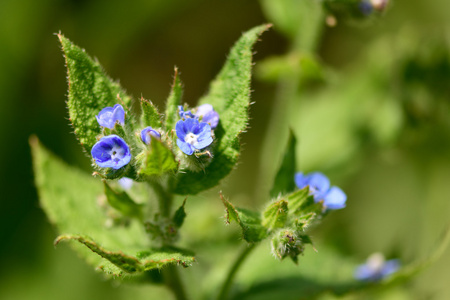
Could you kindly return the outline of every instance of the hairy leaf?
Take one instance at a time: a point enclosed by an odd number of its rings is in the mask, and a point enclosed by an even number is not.
[[[68,75],[69,90],[67,103],[69,111],[69,115],[78,139],[85,150],[89,153],[96,141],[96,137],[101,133],[101,129],[95,117],[102,109],[108,106],[111,107],[118,103],[123,104],[125,111],[131,105],[131,99],[122,89],[118,83],[114,82],[107,76],[98,62],[90,58],[83,49],[76,46],[61,34],[57,34],[61,43],[65,58]],[[130,113],[127,113],[126,119],[126,123],[130,123]]]
[[[271,203],[266,209],[263,214],[262,225],[269,229],[270,231],[277,228],[281,228],[285,226],[287,220],[288,214],[288,202],[284,200],[278,200],[278,201]]]
[[[153,128],[158,128],[162,126],[160,116],[157,109],[154,104],[150,101],[143,98],[141,98],[141,107],[142,111],[141,122],[144,127],[150,126]]]
[[[180,106],[183,93],[183,88],[182,83],[179,77],[178,70],[179,69],[175,68],[174,80],[172,86],[166,105],[165,118],[165,127],[167,132],[169,132],[173,129],[175,129],[175,124],[179,118],[177,113],[179,104]]]
[[[170,149],[163,144],[160,140],[156,139],[152,139],[149,147],[145,154],[144,161],[139,171],[138,170],[139,175],[150,176],[160,176],[165,173],[175,171],[178,167],[178,163],[175,159],[174,155]]]
[[[165,266],[171,264],[181,265],[188,268],[196,259],[191,255],[185,254],[178,249],[164,248],[138,252],[135,257],[125,254],[121,251],[111,251],[107,250],[91,239],[89,237],[80,235],[60,235],[55,241],[55,245],[64,240],[75,240],[82,244],[106,260],[113,265],[119,268],[124,272],[128,273],[132,273],[148,271],[154,269],[160,269]],[[100,269],[108,272],[115,269],[107,264],[98,266]],[[123,272],[116,274],[117,270],[111,274],[122,276]]]
[[[208,189],[217,185],[221,179],[228,175],[238,161],[240,150],[239,135],[246,129],[248,121],[248,108],[250,104],[250,85],[252,62],[252,48],[260,35],[270,27],[269,25],[262,25],[245,32],[232,48],[225,64],[220,72],[212,83],[208,94],[200,100],[200,104],[210,103],[218,113],[220,118],[219,124],[215,131],[216,140],[212,147],[213,157],[212,161],[203,171],[197,172],[189,170],[185,170],[179,174],[175,192],[179,194],[195,194],[203,190]]]
[[[236,221],[242,230],[243,237],[247,242],[252,243],[258,242],[262,240],[267,237],[267,230],[261,223],[261,217],[260,213],[244,209],[237,208],[227,200],[220,194],[221,198],[224,205],[226,209],[226,223],[229,224],[232,220]]]
[[[107,200],[110,205],[124,215],[130,217],[135,217],[142,221],[143,216],[142,206],[134,202],[127,193],[123,191],[119,192],[114,191],[105,181],[103,181],[104,185],[104,189]]]
[[[295,185],[294,178],[296,170],[296,139],[291,129],[288,143],[284,154],[283,159],[277,174],[276,175],[272,189],[270,192],[272,198],[276,197],[280,194],[291,192],[295,189]]]

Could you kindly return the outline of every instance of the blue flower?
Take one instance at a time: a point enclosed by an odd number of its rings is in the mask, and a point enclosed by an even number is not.
[[[399,260],[395,259],[385,261],[384,256],[380,253],[374,253],[368,258],[365,264],[359,265],[355,271],[354,277],[359,280],[364,281],[378,281],[386,277],[395,272],[399,269],[400,265]]]
[[[197,108],[195,115],[197,118],[201,119],[201,122],[204,122],[210,124],[211,128],[211,129],[215,129],[217,126],[219,122],[219,114],[214,110],[212,105],[208,104],[203,104]]]
[[[117,104],[113,106],[115,107],[106,107],[100,111],[96,118],[99,124],[104,127],[111,129],[113,129],[116,123],[117,122],[118,122],[122,125],[124,125],[125,121],[125,112],[123,108],[120,104]]]
[[[91,154],[95,161],[97,165],[104,168],[109,167],[115,169],[119,169],[129,163],[131,159],[131,155],[130,150],[128,146],[124,140],[120,137],[116,135],[110,135],[102,138],[92,147]]]
[[[313,196],[316,203],[322,201],[325,208],[330,209],[340,209],[345,207],[345,203],[347,199],[346,194],[339,188],[335,186],[330,187],[330,183],[328,178],[323,174],[319,172],[315,172],[304,175],[301,171],[295,174],[295,182],[298,188],[302,189],[303,187],[309,186],[310,192]]]
[[[200,150],[210,145],[213,141],[211,134],[211,127],[208,123],[200,122],[194,118],[188,118],[185,120],[179,120],[176,124],[177,144],[181,151],[188,155],[192,155],[195,151]]]
[[[183,106],[180,105],[179,107],[178,105],[179,113],[180,118],[185,119],[187,119],[187,117],[191,118],[195,118],[195,116],[191,113],[193,112],[189,111],[185,112]]]
[[[141,132],[141,139],[145,144],[149,145],[152,137],[158,139],[162,138],[161,137],[160,133],[149,126],[149,127],[144,128]]]

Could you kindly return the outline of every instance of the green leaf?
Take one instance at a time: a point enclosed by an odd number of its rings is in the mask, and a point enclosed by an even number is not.
[[[168,132],[175,128],[176,123],[179,118],[178,113],[178,106],[181,105],[181,101],[183,93],[183,86],[178,74],[178,69],[175,67],[174,79],[170,93],[167,101],[165,115],[165,122],[164,122],[167,133]]]
[[[89,263],[95,266],[104,266],[103,270],[110,274],[120,276],[132,269],[134,258],[138,259],[143,265],[149,266],[150,262],[144,264],[141,258],[137,254],[151,249],[146,232],[141,224],[135,220],[131,220],[128,226],[112,226],[106,227],[110,220],[107,214],[107,209],[102,202],[104,188],[102,183],[91,176],[67,165],[53,155],[40,144],[36,137],[31,137],[30,142],[32,150],[36,186],[38,190],[41,206],[46,213],[50,221],[57,227],[59,232],[80,241],[84,241],[92,247],[88,249],[84,245],[72,244],[73,248]],[[182,256],[176,252],[167,252],[163,255],[154,250],[147,260],[159,261],[166,258],[169,263],[188,263],[194,260],[191,256],[181,260]],[[101,251],[114,253],[116,258],[120,258],[116,253],[122,253],[127,265],[113,265],[112,259],[108,260],[103,256],[92,253]],[[73,235],[69,233],[79,233],[84,236]],[[172,254],[169,258],[166,254]],[[92,237],[88,239],[83,236]],[[150,268],[144,266],[145,270]]]
[[[260,0],[264,12],[269,20],[274,23],[276,29],[280,31],[288,37],[294,44],[296,49],[311,52],[314,50],[317,45],[318,39],[324,25],[324,14],[321,1],[309,0],[279,0],[275,1],[271,0]]]
[[[234,205],[224,198],[221,193],[221,198],[224,205],[226,209],[226,223],[229,224],[232,220],[236,221],[242,230],[243,237],[247,242],[252,243],[258,242],[262,240],[267,237],[267,229],[261,225],[261,217],[260,213],[252,211],[245,209],[235,208]]]
[[[291,129],[290,134],[288,142],[283,158],[282,162],[274,181],[274,184],[270,193],[271,197],[274,198],[280,195],[286,193],[291,192],[295,189],[295,185],[294,178],[296,170],[296,139]]]
[[[209,93],[199,101],[201,104],[210,103],[219,114],[220,120],[219,124],[215,131],[215,141],[211,149],[214,156],[211,163],[201,172],[197,172],[190,170],[185,170],[179,174],[175,192],[179,194],[196,194],[201,191],[208,189],[217,185],[221,179],[228,175],[237,162],[240,154],[240,150],[239,135],[246,129],[248,121],[248,108],[250,104],[250,85],[252,62],[252,47],[258,39],[260,35],[270,27],[270,25],[263,25],[254,28],[248,31],[238,40],[229,53],[227,61],[218,75],[215,80],[211,83]]]
[[[178,167],[178,163],[175,159],[175,157],[171,150],[158,139],[152,139],[147,151],[143,153],[145,155],[143,164],[138,172],[139,175],[148,176],[160,176],[163,174],[170,172],[174,172]]]
[[[173,220],[174,223],[177,228],[180,228],[182,225],[186,216],[185,208],[186,200],[187,199],[185,199],[182,204],[177,210],[174,215]]]
[[[110,205],[124,215],[130,217],[135,217],[142,221],[143,217],[142,206],[137,204],[131,199],[127,193],[123,191],[119,192],[114,191],[105,181],[103,181],[104,185],[104,189],[107,200]]]
[[[288,202],[289,210],[289,215],[299,216],[313,212],[316,213],[320,213],[323,209],[322,203],[315,203],[312,195],[309,195],[309,187],[304,188],[296,191],[286,196]]]
[[[141,107],[142,111],[141,122],[144,127],[150,126],[153,128],[158,128],[162,126],[161,121],[160,114],[159,114],[157,109],[152,102],[143,98],[141,98]]]
[[[262,225],[270,231],[277,228],[281,228],[285,226],[287,220],[288,214],[288,202],[284,200],[278,200],[278,201],[271,203],[266,209],[263,214]]]
[[[127,273],[145,272],[154,269],[160,269],[166,265],[175,264],[187,267],[191,265],[195,260],[194,256],[183,253],[178,249],[165,248],[157,249],[153,249],[150,251],[142,251],[137,253],[136,257],[127,255],[120,251],[109,251],[102,247],[97,243],[88,237],[80,235],[60,235],[55,241],[55,245],[64,240],[74,240],[84,245],[92,251],[96,253],[114,266],[108,264],[100,265],[98,268],[114,275],[123,275],[121,274],[117,274],[116,266]]]
[[[65,58],[68,75],[69,90],[67,103],[69,111],[70,121],[72,122],[76,135],[84,149],[89,153],[96,141],[96,137],[101,133],[101,129],[95,117],[102,109],[108,106],[113,106],[118,103],[123,104],[125,111],[131,104],[131,99],[122,89],[118,83],[114,82],[106,75],[98,62],[90,58],[83,49],[76,46],[61,34],[57,34],[61,43]],[[129,123],[131,114],[127,112],[126,123]]]

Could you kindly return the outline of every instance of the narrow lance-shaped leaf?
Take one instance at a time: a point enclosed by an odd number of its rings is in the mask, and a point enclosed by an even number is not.
[[[272,198],[276,197],[280,194],[291,192],[295,189],[295,185],[294,178],[296,170],[296,156],[295,158],[296,150],[296,139],[291,129],[290,134],[288,142],[283,158],[282,162],[274,181],[274,184],[270,193]]]
[[[284,227],[286,223],[288,215],[288,202],[284,200],[278,200],[278,201],[271,203],[266,209],[263,214],[262,225],[271,231],[271,230]]]
[[[165,125],[166,131],[170,132],[171,130],[175,128],[175,125],[179,118],[177,113],[179,104],[180,106],[183,93],[183,86],[178,73],[178,69],[175,67],[174,79],[170,93],[166,104],[165,119]]]
[[[111,270],[115,270],[114,265],[125,272],[130,274],[147,271],[154,269],[160,269],[167,265],[174,264],[181,265],[185,267],[191,266],[195,259],[190,253],[186,253],[179,249],[164,248],[147,250],[138,252],[136,256],[132,256],[125,254],[121,251],[110,251],[104,248],[87,236],[77,235],[60,235],[55,241],[55,245],[65,240],[72,240],[77,241],[85,246],[103,258],[108,261],[98,267],[109,274]],[[112,275],[123,275],[121,274],[112,273]]]
[[[237,208],[227,200],[220,194],[223,203],[226,209],[226,223],[229,224],[232,220],[236,221],[242,230],[243,237],[247,242],[252,243],[258,242],[262,240],[267,237],[267,230],[261,223],[261,218],[260,213],[244,209]]]
[[[145,156],[144,161],[138,173],[141,176],[159,176],[165,173],[170,172],[174,172],[178,167],[178,163],[175,159],[174,155],[171,150],[158,139],[152,139],[148,150],[144,154]]]
[[[131,104],[131,99],[122,89],[118,83],[114,82],[106,75],[98,62],[90,58],[83,49],[79,48],[62,35],[58,34],[65,57],[68,75],[69,90],[67,103],[69,111],[69,115],[77,137],[85,150],[89,153],[96,140],[96,136],[101,133],[101,129],[96,119],[96,115],[104,108],[108,106],[111,107],[118,103],[123,104],[125,109]]]
[[[183,202],[183,203],[176,211],[173,218],[173,221],[176,227],[179,228],[181,227],[183,223],[186,216],[185,208],[186,200],[186,198]]]
[[[269,25],[263,25],[254,28],[246,32],[236,43],[231,50],[226,62],[222,69],[216,78],[211,84],[210,89],[208,94],[200,100],[200,104],[210,103],[218,113],[220,118],[219,124],[215,131],[216,140],[213,145],[212,151],[214,156],[211,163],[202,171],[198,172],[186,170],[179,174],[175,192],[179,194],[195,194],[203,190],[208,189],[217,185],[221,179],[228,175],[238,161],[240,150],[239,135],[246,129],[248,121],[248,110],[250,103],[250,85],[252,62],[252,47],[258,39],[261,34],[271,26]]]
[[[119,192],[114,191],[105,181],[103,181],[105,194],[108,202],[111,206],[120,212],[125,216],[139,218],[137,219],[142,220],[143,216],[142,210],[142,206],[134,202],[127,193],[123,191]]]
[[[150,126],[153,128],[158,128],[162,126],[161,123],[161,119],[157,109],[154,104],[150,101],[143,98],[141,98],[141,107],[142,111],[141,122],[144,127]]]

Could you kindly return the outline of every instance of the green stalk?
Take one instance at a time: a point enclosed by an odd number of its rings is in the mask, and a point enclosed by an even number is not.
[[[168,289],[172,291],[174,295],[177,300],[187,300],[187,297],[176,265],[170,265],[165,267],[161,270],[164,282]],[[158,182],[152,181],[148,183],[153,189],[158,199],[159,209],[162,218],[170,218],[172,214],[171,209],[172,211],[173,196],[163,185]],[[163,246],[171,246],[171,241],[163,240]]]
[[[247,257],[255,247],[256,245],[257,244],[252,244],[248,246],[246,246],[237,259],[234,263],[228,274],[228,275],[221,289],[217,299],[219,300],[223,300],[227,299],[227,297],[234,279],[237,272]]]
[[[175,296],[176,300],[186,300],[187,298],[183,285],[181,281],[177,267],[178,266],[172,265],[170,265],[162,269],[162,274],[165,285],[172,291]]]

